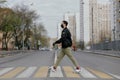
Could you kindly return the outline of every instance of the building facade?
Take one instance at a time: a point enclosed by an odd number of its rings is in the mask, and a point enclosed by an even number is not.
[[[110,0],[111,2],[112,9],[111,7],[112,11],[112,13],[111,17],[112,21],[112,41],[120,40],[120,0]]]
[[[89,21],[90,27],[90,41],[92,44],[96,44],[107,41],[111,41],[111,30],[112,32],[111,25],[111,16],[110,18],[111,12],[111,8],[109,3],[101,4],[103,3],[98,3],[98,1],[96,0],[89,0],[89,19],[90,23]]]
[[[111,41],[111,34],[112,30],[111,19],[110,14],[111,16],[111,9],[110,4],[98,4],[98,22],[97,20],[98,29],[99,33],[98,31],[99,42]]]

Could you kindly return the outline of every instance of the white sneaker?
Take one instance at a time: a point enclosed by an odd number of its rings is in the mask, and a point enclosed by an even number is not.
[[[77,73],[80,73],[81,71],[81,69],[79,69],[75,68],[75,72]]]
[[[75,71],[76,73],[80,73],[82,71],[80,69],[76,69]]]
[[[51,72],[56,72],[56,68],[55,70],[53,66],[52,66],[48,68],[50,69],[49,70],[53,71]]]

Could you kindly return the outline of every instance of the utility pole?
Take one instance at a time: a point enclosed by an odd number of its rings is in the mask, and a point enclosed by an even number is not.
[[[80,46],[83,51],[84,48],[84,4],[83,0],[80,0]]]

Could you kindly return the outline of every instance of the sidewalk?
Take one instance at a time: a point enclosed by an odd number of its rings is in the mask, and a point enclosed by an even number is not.
[[[27,52],[27,50],[22,51],[24,50],[14,50],[12,51],[0,51],[0,58],[2,58],[8,56],[12,56],[18,54]]]
[[[120,58],[120,51],[114,51],[108,50],[110,51],[102,50],[85,50],[82,52],[86,52],[96,54],[109,56],[116,57]]]

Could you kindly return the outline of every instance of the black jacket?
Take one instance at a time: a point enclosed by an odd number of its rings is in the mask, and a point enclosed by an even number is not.
[[[65,48],[73,46],[72,45],[71,33],[70,32],[67,27],[66,29],[65,27],[65,29],[63,29],[61,36],[61,38],[54,43],[57,44],[62,43],[62,48]]]

